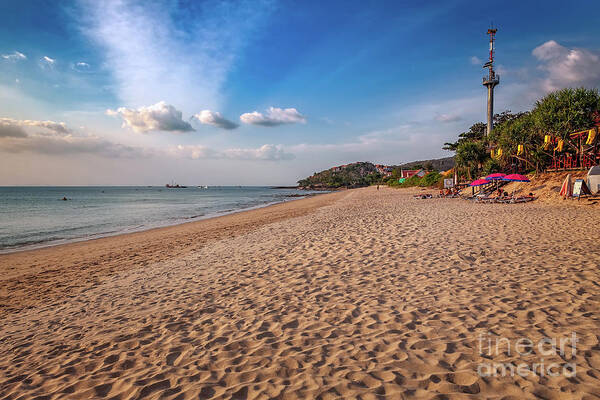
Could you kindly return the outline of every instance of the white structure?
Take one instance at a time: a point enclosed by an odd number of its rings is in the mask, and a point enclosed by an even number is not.
[[[597,194],[600,190],[600,166],[595,166],[591,167],[587,175],[587,184],[592,194]]]

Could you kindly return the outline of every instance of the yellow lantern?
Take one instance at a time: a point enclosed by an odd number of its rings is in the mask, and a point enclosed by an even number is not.
[[[524,146],[523,144],[519,144],[517,150],[517,155],[522,155],[524,152]]]
[[[559,138],[557,146],[553,149],[556,151],[561,152],[563,151],[564,144],[564,140],[560,139]]]
[[[593,128],[589,130],[587,139],[585,144],[587,145],[591,145],[593,142],[595,138],[596,134],[596,129],[598,128]]]
[[[544,149],[547,150],[548,150],[551,144],[551,136],[549,135],[545,135],[544,140]]]

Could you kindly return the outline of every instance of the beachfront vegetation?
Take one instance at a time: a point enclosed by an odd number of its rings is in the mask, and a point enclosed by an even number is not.
[[[389,186],[396,187],[412,187],[416,186],[423,187],[427,187],[438,186],[444,177],[437,171],[432,171],[421,177],[414,175],[401,181],[400,178],[392,176],[387,179],[386,182]]]
[[[460,176],[470,179],[482,175],[503,170],[508,171],[515,166],[515,161],[520,161],[527,171],[542,171],[547,167],[551,157],[551,150],[544,149],[544,138],[546,134],[568,140],[569,134],[578,130],[588,129],[593,126],[600,110],[600,96],[597,89],[567,88],[549,94],[536,102],[533,110],[514,114],[509,111],[494,115],[494,130],[486,137],[486,124],[480,122],[472,125],[468,131],[459,134],[457,142],[445,143],[443,149],[455,152],[456,169]],[[497,152],[498,148],[503,152],[500,156]],[[496,151],[495,155],[491,156],[492,150]],[[522,151],[518,152],[520,144]]]

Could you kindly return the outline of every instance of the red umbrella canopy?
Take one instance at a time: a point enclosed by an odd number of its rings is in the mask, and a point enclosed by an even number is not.
[[[479,186],[483,185],[490,184],[490,181],[489,181],[485,179],[478,179],[472,182],[471,182],[469,186]]]
[[[485,177],[486,180],[499,180],[503,179],[506,175],[507,174],[501,173],[494,173]]]
[[[528,182],[530,182],[529,178],[526,176],[519,174],[511,174],[503,177],[502,179],[508,181]]]

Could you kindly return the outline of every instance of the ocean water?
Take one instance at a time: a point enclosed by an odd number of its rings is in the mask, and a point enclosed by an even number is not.
[[[164,187],[95,187],[0,187],[0,253],[23,249],[100,237],[176,224],[294,199],[299,195],[305,196],[311,192],[292,189],[276,189],[268,187],[222,187],[169,189]],[[63,201],[63,196],[69,200]]]

